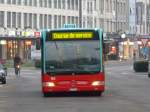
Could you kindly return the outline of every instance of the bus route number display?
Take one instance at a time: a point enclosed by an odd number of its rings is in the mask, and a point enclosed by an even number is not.
[[[71,39],[75,40],[78,39],[76,40],[81,39],[81,40],[84,39],[82,40],[87,39],[92,39],[93,37],[93,32],[53,32],[52,35],[52,40],[73,40]]]

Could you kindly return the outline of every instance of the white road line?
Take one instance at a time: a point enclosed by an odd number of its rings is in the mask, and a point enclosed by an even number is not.
[[[27,76],[23,75],[19,77],[28,78],[33,78],[31,79],[35,78],[34,79],[39,78],[39,76]]]
[[[119,74],[127,75],[130,74],[126,72],[122,72],[122,73]]]

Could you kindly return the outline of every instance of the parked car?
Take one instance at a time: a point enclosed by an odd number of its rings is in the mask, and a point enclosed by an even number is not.
[[[148,76],[150,79],[150,61],[148,61]]]
[[[7,72],[7,68],[5,67],[0,63],[0,82],[2,82],[2,84],[6,84],[6,80]]]

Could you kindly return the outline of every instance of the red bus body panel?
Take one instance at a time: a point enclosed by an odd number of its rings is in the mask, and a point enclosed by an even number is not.
[[[68,74],[70,75],[66,74],[68,75],[60,74],[58,74],[54,76],[49,75],[47,74],[43,74],[42,77],[42,89],[43,93],[52,92],[68,92],[75,91],[79,92],[94,91],[98,91],[103,92],[105,89],[105,77],[104,73],[100,73],[96,74],[91,74],[93,75],[89,74],[74,75]],[[46,82],[52,82],[56,85],[53,87],[45,86],[44,83]],[[95,81],[99,81],[103,83],[102,84],[97,86],[93,86],[92,83],[93,82]]]

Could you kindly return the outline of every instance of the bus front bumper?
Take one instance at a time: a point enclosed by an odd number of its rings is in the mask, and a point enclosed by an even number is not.
[[[105,85],[104,84],[102,85],[94,85],[80,86],[56,86],[52,83],[50,83],[46,85],[43,85],[42,89],[43,91],[43,93],[52,92],[79,92],[94,91],[99,91],[103,92],[105,89]]]

